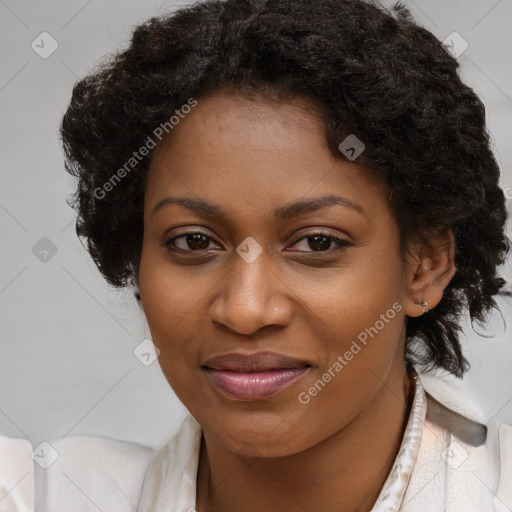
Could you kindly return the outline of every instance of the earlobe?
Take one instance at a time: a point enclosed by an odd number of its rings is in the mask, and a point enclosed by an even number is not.
[[[416,245],[413,252],[414,262],[409,265],[407,282],[408,287],[404,311],[407,316],[416,317],[420,316],[435,308],[442,298],[444,290],[451,280],[456,271],[454,260],[455,252],[455,241],[452,231],[448,230],[436,238]]]
[[[427,307],[428,306],[428,302],[424,300],[420,302],[416,297],[414,300],[414,303],[423,307]],[[423,309],[423,313],[425,313],[429,311],[431,309]]]

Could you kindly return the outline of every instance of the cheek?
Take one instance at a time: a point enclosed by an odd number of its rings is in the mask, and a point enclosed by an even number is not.
[[[285,429],[292,431],[300,426],[304,420],[308,422],[308,435],[300,441],[307,443],[319,442],[356,417],[370,401],[396,363],[402,359],[400,350],[402,346],[404,319],[403,307],[399,301],[392,302],[392,297],[377,296],[370,294],[364,294],[359,298],[345,294],[337,305],[326,303],[317,325],[317,339],[322,341],[318,352],[323,351],[324,364],[320,365],[298,391],[297,402],[298,411],[290,416],[290,422]],[[315,421],[311,418],[322,418],[322,421]]]
[[[304,401],[310,401],[308,407],[326,412],[333,403],[343,403],[345,412],[338,412],[342,416],[355,414],[356,409],[363,406],[387,374],[399,355],[397,351],[402,346],[404,330],[403,296],[404,288],[403,267],[394,256],[382,254],[378,258],[361,256],[357,263],[338,269],[317,285],[307,287],[304,280],[295,290],[308,289],[310,293],[303,293],[302,298],[309,307],[305,321],[309,323],[305,328],[314,333],[319,346],[319,352],[323,350],[322,364],[303,387]],[[331,413],[333,424],[340,421],[339,415]],[[375,263],[376,259],[381,263],[378,267]]]
[[[382,244],[382,248],[354,251],[354,255],[340,267],[329,269],[323,269],[315,274],[310,271],[296,272],[287,276],[287,286],[297,298],[297,303],[305,304],[300,321],[309,323],[306,328],[317,333],[317,337],[328,346],[330,351],[338,350],[343,351],[347,345],[361,333],[363,339],[365,332],[376,324],[381,336],[386,338],[391,344],[395,343],[402,329],[403,315],[403,302],[405,290],[405,278],[404,269],[397,254],[391,250],[386,250]]]
[[[161,352],[160,361],[174,361],[186,355],[182,345],[186,345],[186,341],[197,325],[198,307],[205,290],[199,286],[192,286],[190,278],[176,266],[171,265],[168,261],[143,250],[139,274],[139,288],[142,300],[144,312],[151,332],[153,342],[157,345]]]

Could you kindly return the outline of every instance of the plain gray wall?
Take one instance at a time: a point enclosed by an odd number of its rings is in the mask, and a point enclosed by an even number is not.
[[[153,0],[69,1],[1,0],[0,5],[1,70],[0,85],[1,132],[0,224],[1,228],[0,308],[1,321],[0,394],[0,434],[29,438],[33,444],[69,434],[88,433],[141,442],[156,447],[176,431],[186,412],[161,374],[157,361],[147,368],[134,357],[133,350],[150,333],[130,290],[120,291],[109,289],[74,233],[74,213],[64,200],[73,190],[73,179],[65,173],[57,129],[71,96],[72,86],[104,55],[128,44],[133,27],[147,18],[185,4],[158,2]],[[419,22],[443,40],[455,30],[470,44],[460,58],[462,79],[476,90],[486,106],[488,125],[502,172],[502,184],[512,199],[512,148],[510,142],[512,111],[512,71],[508,57],[512,48],[512,1],[427,0],[407,3]],[[495,315],[487,331],[497,336],[484,340],[467,327],[465,347],[473,368],[463,381],[484,408],[489,419],[497,414],[512,423],[512,339],[510,327],[512,304],[499,299],[508,326],[505,332],[500,317]],[[44,60],[31,46],[46,31],[59,44],[54,53]],[[32,251],[37,243],[53,247],[58,251],[44,263]],[[503,272],[510,281],[512,269],[509,263]],[[45,36],[45,51],[49,50],[51,41]]]

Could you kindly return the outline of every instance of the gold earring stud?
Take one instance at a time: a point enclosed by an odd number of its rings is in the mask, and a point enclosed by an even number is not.
[[[414,302],[415,304],[420,305],[424,308],[427,306],[428,306],[428,302],[424,300],[421,301],[421,302],[416,298],[415,297]],[[423,314],[431,310],[429,309],[423,309]]]

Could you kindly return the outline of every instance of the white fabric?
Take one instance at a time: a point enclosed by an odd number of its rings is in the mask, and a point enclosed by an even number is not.
[[[401,445],[393,466],[385,483],[373,507],[371,512],[396,512],[400,510],[410,479],[412,473],[416,464],[423,433],[426,415],[427,403],[426,395],[418,375],[414,373],[415,392],[408,421]]]
[[[468,399],[468,394],[461,381],[450,375],[443,376],[421,375],[422,383],[426,392],[448,408],[470,419],[487,425],[488,432],[485,444],[476,447],[463,442],[449,431],[426,419],[422,442],[418,456],[418,462],[411,478],[402,508],[403,512],[512,512],[512,427],[491,418],[486,420],[484,413],[475,403]]]
[[[34,480],[33,461],[30,455],[32,451],[32,445],[28,440],[15,438],[11,438],[4,436],[0,436],[0,512],[34,512]]]
[[[494,502],[496,508],[496,512],[508,512],[512,511],[512,426],[504,424],[499,425],[500,466],[501,469],[500,474],[501,475],[498,488]]]
[[[59,457],[46,469],[35,465],[36,495],[36,512],[134,512],[136,508],[144,475],[154,450],[135,443],[126,442],[98,436],[74,435],[49,442]]]
[[[49,442],[59,457],[45,470],[31,458],[32,447],[29,441],[0,436],[0,512],[98,512],[189,512],[194,511],[201,431],[200,424],[189,414],[179,430],[166,444],[156,451],[138,444],[94,436],[73,436]],[[443,404],[476,420],[482,421],[482,413],[473,406],[460,388],[440,379],[420,375],[421,384],[416,386],[415,397],[399,455],[373,510],[379,512],[399,510],[403,512],[512,512],[512,426],[493,421],[488,426],[487,442],[482,446],[474,447],[458,439],[447,429],[434,423],[428,416],[430,399],[426,400],[428,415],[424,416],[424,390]],[[421,431],[422,437],[418,447],[409,434]]]

